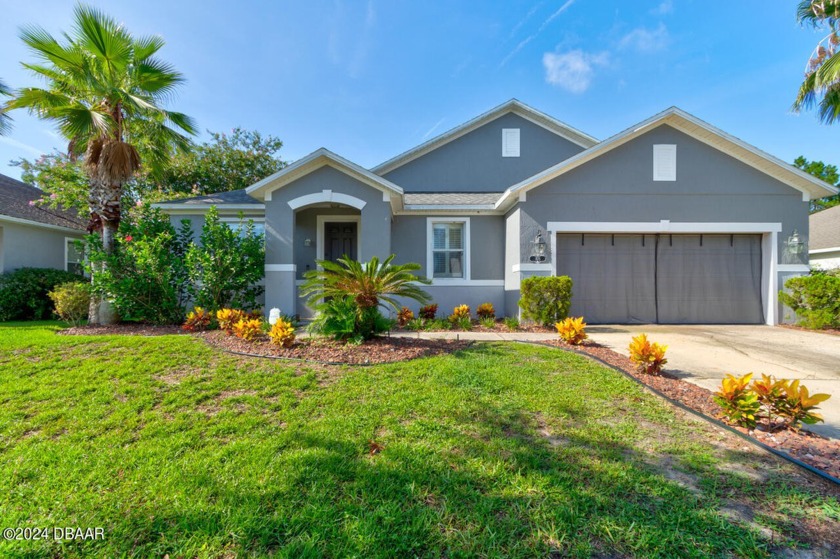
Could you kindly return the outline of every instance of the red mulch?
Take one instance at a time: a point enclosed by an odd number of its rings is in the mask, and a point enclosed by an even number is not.
[[[720,409],[713,399],[713,392],[664,372],[659,375],[650,375],[638,372],[634,364],[628,357],[595,343],[589,342],[580,346],[571,346],[560,340],[552,340],[544,343],[565,349],[578,351],[595,357],[626,372],[646,385],[685,405],[710,417],[720,417]],[[757,429],[753,431],[737,426],[732,427],[769,446],[784,452],[835,477],[840,478],[840,440],[831,439],[803,430],[797,431],[791,430],[768,432]]]
[[[175,325],[159,326],[146,324],[130,323],[124,323],[112,325],[89,325],[72,327],[58,331],[58,335],[132,335],[149,336],[182,334],[187,334],[180,326]]]
[[[501,319],[497,319],[493,328],[484,327],[478,320],[472,320],[471,332],[494,332],[507,333],[516,332],[539,333],[554,333],[557,331],[552,327],[547,327],[534,323],[521,323],[516,330],[511,330],[505,325]],[[404,327],[395,326],[393,330],[401,332],[412,332],[415,330],[410,330]],[[446,332],[450,331],[457,332],[462,330],[456,328],[448,330],[434,330],[431,332]]]
[[[291,348],[282,348],[273,344],[266,338],[253,342],[249,342],[234,336],[230,336],[221,331],[210,331],[196,334],[210,345],[224,350],[256,356],[295,359],[324,363],[349,364],[362,365],[397,362],[448,353],[463,349],[471,345],[468,341],[432,340],[382,337],[375,338],[358,345],[348,344],[324,338],[299,338]]]

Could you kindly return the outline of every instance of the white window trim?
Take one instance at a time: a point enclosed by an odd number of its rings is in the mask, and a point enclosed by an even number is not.
[[[520,157],[521,149],[521,133],[519,128],[502,128],[502,157],[513,157],[517,158]],[[509,141],[509,135],[510,137],[510,144]]]
[[[69,256],[68,245],[68,241],[73,241],[73,242],[82,240],[75,237],[64,237],[64,271],[69,271],[68,266],[69,262],[68,258]],[[82,261],[75,263],[84,265],[84,256]]]
[[[471,268],[470,263],[471,259],[470,250],[470,218],[463,216],[441,216],[427,218],[427,262],[426,267],[427,277],[432,281],[432,285],[471,285]],[[433,227],[435,223],[464,223],[464,276],[461,278],[434,278],[433,245]]]
[[[356,245],[357,261],[362,262],[366,261],[361,253],[361,215],[316,215],[316,260],[324,260],[325,224],[328,222],[344,222],[357,224]]]
[[[653,144],[653,181],[658,182],[675,182],[677,171],[677,144]],[[663,169],[659,164],[659,160],[667,157],[673,161],[673,173],[665,171],[670,171],[670,169]]]

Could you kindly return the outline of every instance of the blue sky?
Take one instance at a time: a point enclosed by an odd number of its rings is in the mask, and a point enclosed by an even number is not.
[[[292,161],[322,146],[369,168],[514,97],[602,140],[670,106],[675,105],[788,162],[798,155],[840,165],[836,142],[840,127],[821,125],[813,113],[794,114],[789,110],[808,58],[824,33],[797,25],[794,15],[796,2],[700,0],[590,0],[409,2],[397,0],[276,2],[203,0],[93,1],[136,34],[160,34],[168,42],[160,55],[184,73],[188,81],[169,107],[193,115],[202,130],[227,131],[238,125],[283,139],[282,158]],[[13,88],[37,83],[19,65],[30,58],[17,36],[19,26],[36,23],[57,34],[70,28],[73,1],[6,2],[0,27],[0,76]],[[18,177],[20,170],[6,163],[66,146],[49,124],[17,111],[13,133],[0,141],[0,172]]]

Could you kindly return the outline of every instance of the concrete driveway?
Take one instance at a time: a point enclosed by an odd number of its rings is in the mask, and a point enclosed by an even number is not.
[[[840,336],[778,327],[727,325],[700,326],[688,325],[594,325],[587,328],[591,339],[625,355],[632,336],[645,332],[652,341],[668,345],[666,370],[702,387],[716,391],[726,374],[742,375],[750,372],[771,374],[779,378],[801,379],[811,392],[828,393],[833,397],[821,405],[821,411],[826,423],[807,427],[815,432],[835,438],[840,438]]]

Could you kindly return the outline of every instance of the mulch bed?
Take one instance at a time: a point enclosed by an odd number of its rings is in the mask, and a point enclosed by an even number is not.
[[[713,401],[713,392],[664,372],[659,375],[650,375],[638,372],[634,364],[628,357],[595,343],[588,342],[580,346],[572,346],[560,340],[552,340],[544,343],[569,350],[575,350],[590,355],[624,371],[648,386],[685,405],[710,417],[720,417],[720,407]],[[760,429],[752,430],[736,426],[732,427],[748,435],[768,446],[784,452],[810,465],[835,477],[840,478],[840,440],[829,439],[804,430],[796,431],[790,430],[767,432]]]
[[[383,337],[375,338],[358,345],[348,344],[324,338],[299,338],[291,348],[278,347],[266,339],[250,342],[226,334],[222,331],[211,331],[195,334],[210,345],[226,351],[255,356],[301,360],[332,364],[342,364],[365,365],[396,362],[449,353],[466,348],[472,342],[465,341],[412,339]]]
[[[176,325],[158,326],[146,324],[126,323],[111,325],[93,325],[77,326],[64,329],[58,331],[58,335],[130,335],[151,336],[181,334],[187,334],[181,327]]]
[[[497,320],[493,328],[484,327],[478,320],[473,320],[470,332],[488,332],[509,333],[516,332],[539,333],[554,333],[557,331],[552,327],[546,327],[539,324],[531,323],[521,323],[516,330],[512,330],[506,326],[501,320]],[[464,330],[457,328],[453,328],[445,330],[421,330],[421,332],[460,332]],[[414,332],[417,330],[412,330],[404,327],[394,326],[394,331],[401,332]]]

